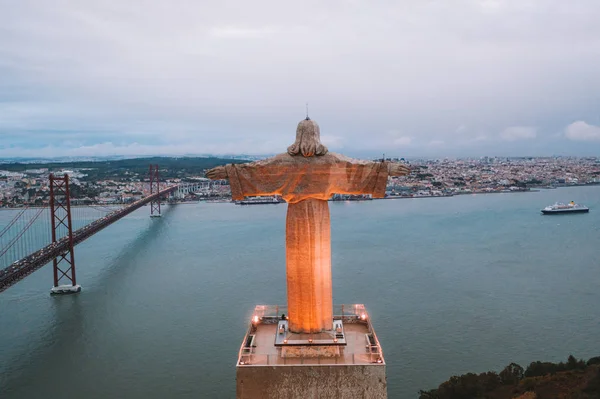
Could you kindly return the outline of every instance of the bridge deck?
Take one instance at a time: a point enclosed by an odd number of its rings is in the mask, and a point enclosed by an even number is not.
[[[56,242],[50,244],[20,260],[0,271],[0,293],[20,281],[32,273],[50,262],[57,257],[68,251],[68,237],[66,236]],[[74,245],[79,244],[99,231],[103,229],[157,198],[177,190],[177,186],[173,186],[139,200],[128,206],[113,212],[73,232]]]

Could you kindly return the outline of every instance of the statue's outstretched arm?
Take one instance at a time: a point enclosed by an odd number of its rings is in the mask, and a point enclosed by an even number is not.
[[[290,178],[289,169],[286,165],[282,165],[280,159],[276,157],[272,157],[264,160],[241,164],[230,164],[214,168],[207,171],[206,176],[210,179],[228,179],[232,193],[232,198],[235,200],[243,199],[244,196],[250,196],[271,195],[280,194],[282,188]]]
[[[227,172],[225,166],[218,166],[216,167],[211,169],[206,172],[206,177],[212,180],[218,180],[227,179]]]
[[[388,163],[388,174],[391,176],[404,176],[409,174],[410,173],[410,169],[406,164],[398,163]]]
[[[264,169],[267,167],[273,166],[278,164],[276,157],[267,158],[267,159],[246,163],[235,164],[238,168],[247,169],[260,168]],[[211,169],[206,172],[206,177],[212,180],[220,180],[232,178],[227,174],[228,167],[234,166],[234,164],[226,164],[228,165],[218,166]]]
[[[339,160],[336,168],[332,169],[331,183],[330,192],[341,194],[372,194],[374,198],[384,198],[387,181],[389,176],[403,176],[411,173],[408,165],[402,163],[380,162],[357,160],[336,154],[335,155]]]

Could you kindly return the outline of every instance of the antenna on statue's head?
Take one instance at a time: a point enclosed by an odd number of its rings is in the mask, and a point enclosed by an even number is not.
[[[308,112],[308,103],[306,103],[306,120],[310,120]]]

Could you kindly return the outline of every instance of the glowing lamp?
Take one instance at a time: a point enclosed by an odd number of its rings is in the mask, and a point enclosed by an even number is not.
[[[378,358],[377,361],[377,363],[382,363],[382,359],[380,358]]]
[[[284,339],[283,342],[285,344],[287,344],[288,340],[286,339]]]
[[[366,320],[366,314],[364,313],[362,313],[360,317],[361,317],[361,320]]]
[[[338,339],[336,338],[334,338],[333,342],[336,343],[338,342]]]
[[[311,343],[313,342],[313,339],[311,338],[309,338],[308,342]]]
[[[252,322],[252,323],[257,324],[259,322],[259,318],[256,314],[254,317],[253,315]]]

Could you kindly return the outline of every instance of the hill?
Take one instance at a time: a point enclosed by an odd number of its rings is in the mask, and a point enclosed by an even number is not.
[[[127,176],[136,175],[143,176],[147,174],[149,164],[159,164],[161,178],[184,178],[190,176],[203,176],[204,170],[228,163],[242,163],[247,162],[239,159],[229,159],[213,157],[151,157],[147,158],[139,158],[98,161],[78,161],[35,163],[35,164],[20,162],[0,164],[0,169],[12,172],[22,172],[28,169],[34,169],[47,168],[51,171],[70,169],[83,171],[87,176],[81,180],[94,181],[104,179],[118,179],[124,176],[127,171]]]
[[[571,354],[566,363],[533,362],[524,370],[520,365],[512,363],[498,373],[492,371],[479,374],[469,373],[459,376],[454,376],[435,389],[427,391],[420,391],[420,399],[457,399],[474,398],[497,399],[510,399],[514,398],[528,399],[573,398],[583,399],[600,398],[600,357],[594,357],[587,361],[577,360]]]

